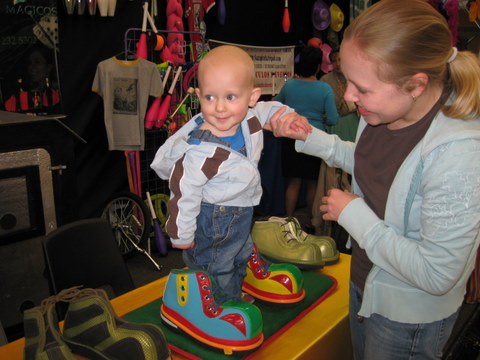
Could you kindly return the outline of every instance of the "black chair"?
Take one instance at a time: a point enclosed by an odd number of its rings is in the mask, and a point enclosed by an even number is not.
[[[83,288],[104,288],[112,299],[135,288],[132,278],[121,254],[116,244],[111,227],[108,222],[100,218],[95,218],[75,221],[62,226],[45,236],[42,242],[46,266],[48,274],[51,295],[56,294],[64,289],[83,284]]]

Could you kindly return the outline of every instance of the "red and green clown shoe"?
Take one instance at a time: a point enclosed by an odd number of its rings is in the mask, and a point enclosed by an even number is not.
[[[297,303],[304,299],[306,293],[303,287],[303,276],[299,268],[292,264],[274,264],[263,260],[255,245],[247,265],[247,269],[242,288],[245,292],[262,301],[281,304],[292,304]]]
[[[226,355],[230,355],[234,352],[249,351],[260,346],[263,341],[263,320],[260,310],[254,305],[242,301],[229,300],[221,304],[216,303],[214,291],[216,287],[212,279],[204,272],[187,269],[175,269],[170,272],[164,292],[163,301],[160,311],[163,322],[170,327],[181,330],[197,340],[209,346],[222,349]]]

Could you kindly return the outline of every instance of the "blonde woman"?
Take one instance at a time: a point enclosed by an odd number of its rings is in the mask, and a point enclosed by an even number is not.
[[[271,119],[275,136],[295,137],[297,150],[322,157],[329,166],[339,167],[352,175],[352,193],[332,188],[322,200],[323,219],[338,221],[350,234],[352,249],[350,308],[350,320],[355,359],[441,359],[443,348],[449,337],[465,294],[467,280],[473,269],[479,241],[480,217],[480,62],[473,53],[458,50],[451,44],[451,34],[445,18],[425,1],[407,0],[400,5],[397,0],[382,0],[370,7],[354,20],[345,31],[341,48],[342,70],[347,80],[345,100],[355,102],[361,115],[356,143],[344,142],[338,137],[313,129],[312,133],[290,131],[287,119]]]

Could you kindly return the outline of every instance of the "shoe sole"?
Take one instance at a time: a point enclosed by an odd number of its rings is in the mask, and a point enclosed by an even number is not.
[[[232,355],[234,352],[239,353],[250,352],[258,348],[263,343],[264,337],[262,332],[254,338],[247,341],[249,343],[243,344],[238,344],[240,341],[233,341],[225,340],[225,342],[221,342],[221,339],[215,338],[212,335],[210,339],[206,339],[207,334],[193,326],[191,328],[181,323],[172,316],[178,313],[163,304],[162,303],[160,311],[161,319],[164,324],[175,331],[183,333],[191,337],[199,342],[203,345],[206,345],[210,347],[223,350],[225,355]],[[166,312],[172,312],[172,315],[171,315]],[[182,316],[178,314],[180,318]],[[202,336],[203,333],[206,336]]]
[[[271,303],[289,305],[295,305],[302,301],[305,297],[306,293],[304,289],[297,293],[286,296],[287,295],[280,295],[268,293],[255,288],[249,285],[248,283],[244,282],[243,285],[242,290],[246,292],[257,299],[262,301],[266,303]]]
[[[95,349],[91,347],[64,339],[64,341],[72,351],[75,354],[80,355],[87,358],[91,360],[108,360],[109,358],[100,352]]]
[[[321,258],[325,261],[325,265],[331,265],[335,264],[339,261],[340,255],[339,251],[338,254],[333,257],[327,258]]]
[[[74,354],[79,355],[86,358],[90,360],[111,360],[111,357],[105,355],[96,349],[89,346],[68,340],[63,340],[68,346]],[[172,359],[170,355],[168,355],[161,360],[170,360]]]

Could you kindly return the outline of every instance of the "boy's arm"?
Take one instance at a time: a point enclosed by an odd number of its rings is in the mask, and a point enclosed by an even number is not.
[[[176,162],[169,180],[169,184],[171,196],[167,206],[169,215],[166,225],[166,229],[174,247],[185,248],[193,246],[194,237],[197,226],[197,217],[200,212],[203,191],[203,187],[208,180],[204,175],[200,167],[201,163],[193,158],[193,156],[188,153]]]
[[[296,113],[294,109],[277,101],[270,101],[266,102],[258,102],[254,108],[257,117],[260,121],[264,129],[272,131],[270,124],[272,118],[278,118],[286,116],[291,120],[292,131],[299,131],[303,132],[307,134],[311,132],[311,126],[306,118]]]
[[[261,101],[256,104],[251,110],[255,113],[255,115],[261,123],[262,127],[267,123],[269,123],[272,116],[280,109],[284,108],[283,112],[286,114],[294,112],[294,109],[277,101]]]
[[[198,115],[190,120],[177,131],[173,135],[169,136],[162,146],[158,149],[150,166],[161,179],[168,180],[171,175],[172,170],[175,164],[189,149],[189,144],[187,143],[188,135],[196,126],[196,118],[201,115]]]

